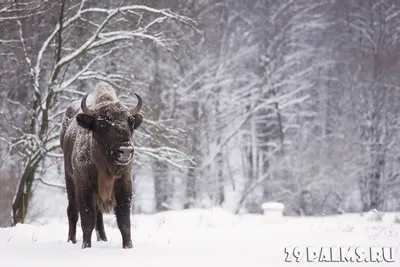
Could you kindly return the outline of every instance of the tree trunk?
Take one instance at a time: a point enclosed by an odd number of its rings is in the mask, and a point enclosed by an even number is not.
[[[184,208],[187,209],[194,207],[197,199],[197,183],[198,171],[194,167],[196,166],[192,165],[188,172],[186,182],[185,195],[185,199]],[[194,128],[192,132],[191,130],[192,145],[190,153],[195,156],[196,163],[198,163],[201,156],[201,152],[199,150],[200,145],[199,128],[199,123],[200,119],[199,114],[199,102],[193,103],[192,113],[194,124]]]
[[[26,216],[28,209],[30,199],[32,195],[32,187],[36,171],[37,168],[42,159],[42,155],[39,154],[36,159],[31,160],[28,162],[21,179],[18,188],[12,207],[13,213],[13,225],[20,223],[25,223]]]
[[[192,168],[189,169],[186,181],[185,196],[184,210],[185,209],[189,209],[194,207],[195,205],[197,196],[196,195],[196,177],[197,175],[193,165]]]
[[[173,186],[172,182],[168,178],[168,169],[165,163],[157,161],[153,163],[154,181],[154,187],[156,211],[165,211],[170,209],[172,200],[173,192]]]

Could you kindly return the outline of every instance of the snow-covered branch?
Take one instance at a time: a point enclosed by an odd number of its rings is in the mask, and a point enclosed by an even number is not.
[[[195,164],[195,162],[189,157],[184,153],[176,149],[168,147],[156,147],[158,148],[141,147],[140,146],[135,150],[141,154],[146,155],[158,160],[159,161],[164,161],[176,167],[181,169],[185,169],[190,168],[191,164]]]

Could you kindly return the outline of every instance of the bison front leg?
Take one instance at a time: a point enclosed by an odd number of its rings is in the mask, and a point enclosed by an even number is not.
[[[131,209],[132,191],[132,185],[130,181],[128,182],[122,180],[122,179],[117,182],[116,191],[115,189],[116,206],[115,211],[118,227],[121,233],[122,239],[122,245],[124,249],[132,248],[131,231],[130,213]]]
[[[82,249],[91,247],[91,239],[92,233],[95,227],[96,219],[96,210],[94,205],[93,196],[93,190],[88,188],[84,188],[86,189],[81,190],[80,194],[79,205],[79,209],[81,220],[81,227],[83,232],[83,236]]]

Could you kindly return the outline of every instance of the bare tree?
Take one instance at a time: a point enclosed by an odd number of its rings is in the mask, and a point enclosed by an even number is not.
[[[343,6],[338,6],[342,12],[342,24],[347,41],[344,45],[343,55],[351,55],[354,60],[350,61],[339,58],[339,65],[343,69],[341,77],[342,86],[348,90],[348,94],[351,100],[347,104],[346,110],[352,119],[355,126],[352,130],[358,137],[357,143],[359,154],[356,158],[355,164],[363,168],[357,170],[357,178],[364,211],[375,209],[383,209],[397,180],[398,174],[398,167],[397,150],[394,145],[399,139],[399,122],[396,115],[398,111],[397,104],[399,100],[397,71],[399,58],[396,52],[400,45],[397,30],[400,6],[394,1],[365,2],[357,1],[351,1]]]
[[[38,14],[26,12],[22,13],[21,4],[15,4],[15,11],[4,17],[0,17],[0,21],[15,21],[15,28],[18,33],[15,37],[19,39],[25,62],[25,68],[29,76],[29,87],[32,100],[26,105],[16,103],[23,106],[29,116],[28,121],[24,127],[14,124],[10,125],[15,129],[13,135],[1,137],[10,147],[18,150],[25,162],[20,181],[13,205],[14,223],[24,222],[32,192],[32,188],[36,173],[40,164],[46,156],[59,156],[53,153],[59,148],[59,124],[62,108],[58,100],[62,97],[74,94],[83,94],[74,89],[73,84],[80,79],[91,78],[91,74],[96,73],[97,78],[107,79],[92,68],[99,62],[116,50],[123,49],[135,42],[149,41],[159,46],[169,49],[174,45],[169,39],[165,39],[162,34],[157,28],[170,19],[179,21],[180,23],[193,24],[190,19],[172,12],[166,9],[157,9],[142,5],[124,5],[107,8],[101,8],[90,5],[85,0],[69,5],[66,1],[61,1],[58,5],[58,16],[55,25],[47,31],[47,35],[43,40],[37,52],[29,49],[30,40],[27,39],[28,33],[24,31],[24,24],[30,22],[24,18],[27,16],[47,16],[46,3],[41,4],[38,8]],[[86,38],[77,42],[70,37],[76,28],[84,25],[88,29]],[[129,18],[137,22],[135,26],[125,22]],[[74,63],[83,58],[79,67]]]

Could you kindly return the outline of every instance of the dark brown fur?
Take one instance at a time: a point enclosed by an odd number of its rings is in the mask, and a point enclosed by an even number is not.
[[[91,247],[91,235],[94,228],[96,229],[98,240],[107,240],[104,228],[102,213],[114,211],[117,218],[117,223],[122,235],[123,247],[128,248],[132,247],[130,228],[130,209],[132,197],[132,174],[133,160],[131,155],[129,162],[122,161],[118,157],[121,147],[131,146],[134,129],[138,128],[143,118],[141,114],[137,112],[140,107],[134,112],[119,101],[113,88],[109,84],[101,82],[96,86],[92,95],[92,103],[86,103],[93,113],[87,114],[83,112],[80,106],[81,101],[75,101],[67,109],[64,115],[61,133],[61,145],[64,155],[65,176],[68,198],[68,206],[67,211],[69,222],[69,228],[68,241],[76,242],[76,224],[80,213],[83,235],[82,248]]]

